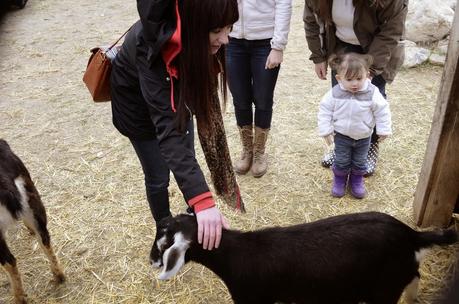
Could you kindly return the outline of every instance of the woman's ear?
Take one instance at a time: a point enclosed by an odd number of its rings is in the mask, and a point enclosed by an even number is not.
[[[174,236],[174,242],[172,246],[167,249],[164,253],[162,258],[164,266],[158,278],[161,280],[167,280],[173,276],[182,268],[185,263],[185,254],[189,246],[190,241],[185,239],[184,235],[180,232],[177,232]]]
[[[336,74],[335,77],[338,82],[341,82],[342,79],[340,75],[338,74]]]

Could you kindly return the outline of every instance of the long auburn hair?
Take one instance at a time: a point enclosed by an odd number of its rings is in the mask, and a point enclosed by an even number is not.
[[[315,3],[317,8],[317,12],[320,18],[323,20],[327,22],[331,22],[332,20],[332,10],[333,0],[315,0]],[[361,4],[366,1],[371,6],[380,7],[381,9],[384,5],[383,4],[383,0],[353,0],[353,6],[357,6]]]
[[[182,0],[179,7],[182,27],[182,50],[178,58],[179,76],[179,92],[180,100],[177,111],[177,121],[179,130],[184,130],[191,113],[195,114],[201,125],[208,126],[210,121],[210,110],[218,92],[218,75],[220,75],[220,88],[225,104],[227,99],[225,60],[225,48],[221,47],[216,54],[212,56],[209,40],[209,34],[211,30],[231,25],[239,19],[237,0]]]

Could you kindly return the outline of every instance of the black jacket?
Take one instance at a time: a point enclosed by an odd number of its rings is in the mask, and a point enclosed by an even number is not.
[[[158,139],[161,152],[176,180],[187,202],[200,195],[210,191],[195,157],[193,146],[187,145],[186,136],[192,136],[176,130],[175,117],[176,113],[172,110],[171,99],[171,81],[161,54],[161,49],[175,31],[175,18],[170,4],[176,1],[162,1],[138,1],[138,7],[141,20],[134,25],[127,35],[121,49],[113,63],[111,79],[111,88],[113,123],[120,132],[131,139],[137,140]],[[178,81],[174,81],[174,95],[178,96]]]

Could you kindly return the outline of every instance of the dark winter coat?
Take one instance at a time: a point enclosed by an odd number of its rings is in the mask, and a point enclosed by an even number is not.
[[[173,174],[187,202],[200,195],[210,191],[194,154],[194,149],[186,145],[186,133],[177,131],[175,119],[176,114],[173,108],[173,99],[171,95],[171,78],[167,70],[161,51],[165,44],[172,36],[175,30],[174,1],[166,1],[138,1],[138,10],[141,18],[132,28],[127,35],[121,49],[113,63],[111,79],[111,89],[113,122],[115,126],[123,135],[135,140],[145,140],[157,138],[162,155]],[[178,96],[178,80],[174,80],[174,96]],[[179,102],[177,97],[174,102]]]

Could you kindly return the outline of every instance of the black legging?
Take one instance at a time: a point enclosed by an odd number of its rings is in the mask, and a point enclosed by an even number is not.
[[[151,212],[156,222],[160,221],[163,218],[171,215],[170,210],[168,191],[170,176],[170,171],[168,166],[161,153],[157,139],[141,140],[136,140],[130,139],[141,164],[145,178],[146,193]],[[194,150],[194,143],[193,122],[191,119],[187,127],[189,136],[187,136],[188,141],[187,143],[189,148]]]

